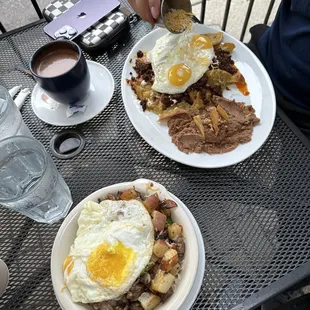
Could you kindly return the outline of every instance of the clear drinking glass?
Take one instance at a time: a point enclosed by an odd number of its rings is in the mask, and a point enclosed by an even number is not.
[[[0,85],[0,140],[11,136],[18,135],[23,135],[32,137],[32,135],[22,118],[21,114],[19,110],[15,104],[9,93],[5,88]]]
[[[70,191],[51,158],[46,151],[41,143],[34,139],[24,136],[14,136],[0,141],[0,204],[8,208],[19,212],[29,217],[38,222],[47,223],[51,224],[66,216],[72,204],[72,200]]]

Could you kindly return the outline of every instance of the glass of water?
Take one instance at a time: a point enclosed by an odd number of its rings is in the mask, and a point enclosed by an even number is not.
[[[0,86],[0,140],[11,136],[18,135],[23,135],[32,137],[32,135],[22,118],[21,114],[19,110],[15,104],[8,91],[4,87]]]
[[[0,204],[12,210],[17,211],[29,217],[38,222],[51,224],[66,216],[72,204],[72,200],[70,191],[51,158],[46,151],[41,143],[32,138],[24,136],[13,136],[0,141]]]

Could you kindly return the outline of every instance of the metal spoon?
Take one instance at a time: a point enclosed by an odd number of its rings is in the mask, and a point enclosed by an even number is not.
[[[3,260],[0,259],[0,298],[3,295],[8,285],[9,279],[9,272],[7,267]]]
[[[157,27],[165,28],[172,33],[176,34],[181,33],[185,30],[180,32],[176,32],[169,29],[166,23],[164,16],[172,9],[181,9],[187,12],[192,13],[192,8],[191,1],[189,0],[162,0],[161,5],[161,13],[159,18],[155,21],[155,25],[159,26]]]

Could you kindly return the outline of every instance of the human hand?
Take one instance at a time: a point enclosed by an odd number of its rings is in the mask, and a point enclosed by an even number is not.
[[[160,0],[128,0],[133,9],[137,12],[142,19],[148,22],[153,26],[154,26],[154,20],[158,18],[160,14]]]

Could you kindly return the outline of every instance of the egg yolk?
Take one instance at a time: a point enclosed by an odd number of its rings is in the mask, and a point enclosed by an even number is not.
[[[64,271],[67,270],[67,273],[69,276],[72,270],[74,265],[73,258],[70,256],[68,256],[65,260],[63,264],[63,269]]]
[[[213,47],[211,40],[206,36],[202,35],[194,35],[192,40],[192,44],[195,48],[204,49],[209,49]]]
[[[135,259],[136,255],[134,251],[120,242],[112,246],[104,242],[95,248],[88,259],[86,266],[90,279],[94,281],[98,282],[104,286],[111,287],[115,287],[120,286],[123,281],[128,277],[129,273],[129,268],[133,263]]]
[[[181,86],[183,85],[190,79],[191,75],[191,69],[187,66],[184,64],[177,64],[170,68],[169,72],[168,73],[168,79],[171,84],[175,86]]]

